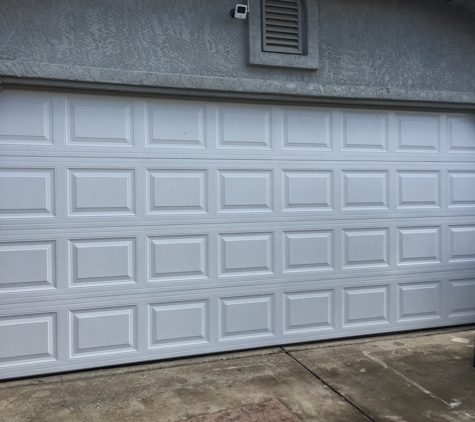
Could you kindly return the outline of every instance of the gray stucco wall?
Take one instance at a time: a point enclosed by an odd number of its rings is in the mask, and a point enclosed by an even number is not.
[[[318,96],[407,99],[475,103],[475,15],[448,5],[442,0],[319,0],[319,29],[320,69],[316,71],[247,66],[247,21],[230,19],[229,10],[236,4],[233,0],[3,0],[0,9],[0,75],[177,88],[293,94]]]

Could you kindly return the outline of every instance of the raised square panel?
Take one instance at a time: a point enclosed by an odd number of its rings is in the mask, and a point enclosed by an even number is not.
[[[416,228],[410,228],[398,229],[398,265],[433,263],[440,263],[441,257],[440,227],[432,227],[428,228],[424,227],[420,228],[414,227]]]
[[[69,260],[70,272],[70,286],[79,286],[86,285],[90,287],[99,285],[110,284],[118,284],[136,282],[136,242],[135,238],[113,238],[109,239],[77,240],[70,240],[70,256]]]
[[[208,335],[208,312],[209,305],[206,299],[201,301],[193,301],[155,304],[150,305],[150,329],[149,348],[157,348],[175,346],[181,346],[201,344],[209,342]]]
[[[251,233],[248,234],[234,234],[220,235],[219,248],[219,268],[221,276],[261,274],[273,274],[273,233],[261,233],[257,234]]]
[[[343,209],[371,208],[388,209],[388,171],[343,171],[343,186],[342,190],[343,196]]]
[[[71,337],[70,341],[71,349],[70,353],[72,358],[93,355],[105,355],[136,351],[136,316],[137,310],[135,305],[128,307],[106,308],[70,311],[70,333]]]
[[[440,172],[412,171],[398,171],[398,187],[397,191],[398,195],[398,208],[440,208]]]
[[[284,183],[284,191],[283,195],[284,205],[284,211],[304,211],[327,210],[332,208],[332,171],[283,171]]]
[[[269,108],[254,108],[247,106],[245,107],[223,107],[219,108],[218,127],[218,146],[221,147],[247,149],[271,149],[271,112]]]
[[[475,116],[471,115],[467,115],[462,117],[448,117],[447,122],[449,152],[456,152],[471,151],[475,150]]]
[[[343,235],[343,267],[357,267],[362,266],[366,267],[385,266],[389,266],[389,233],[388,229],[367,229],[363,230],[344,230]]]
[[[475,172],[449,172],[449,207],[471,207],[475,206]]]
[[[475,226],[460,226],[458,227],[449,227],[449,262],[475,261]]]
[[[101,100],[98,99],[89,101],[74,100],[69,102],[68,112],[69,124],[68,144],[72,145],[99,146],[133,146],[133,104],[130,102]]]
[[[53,145],[53,130],[52,97],[42,97],[26,96],[18,98],[13,98],[7,95],[3,95],[0,99],[0,144],[21,145]]]
[[[6,243],[0,244],[0,289],[6,289],[23,290],[49,288],[56,287],[56,271],[55,267],[56,259],[56,243],[53,241],[27,242]]]
[[[185,279],[208,278],[208,237],[205,235],[197,235],[195,236],[181,236],[159,237],[149,238],[149,254],[150,264],[149,275],[150,281],[159,281],[163,279]]]
[[[331,138],[330,134],[331,126],[331,113],[327,112],[313,110],[311,111],[302,111],[304,110],[295,111],[285,110],[283,113],[283,145],[284,149],[306,149],[331,150]]]
[[[232,298],[224,298],[220,300],[220,328],[221,340],[231,339],[245,337],[257,337],[273,335],[274,326],[273,321],[273,296],[268,295],[262,296],[251,296]]]
[[[56,313],[46,313],[48,314],[26,315],[12,316],[0,318],[0,367],[19,365],[40,363],[46,361],[54,361],[57,357],[57,342]]]
[[[204,148],[205,144],[205,110],[203,105],[188,105],[173,103],[164,105],[150,104],[147,105],[148,113],[148,140],[147,144],[150,146],[181,148]]]
[[[148,172],[149,182],[149,213],[202,213],[207,211],[207,177],[206,170],[151,170]]]
[[[242,211],[267,212],[272,211],[273,207],[272,188],[272,171],[219,171],[218,185],[219,199],[219,212],[225,212],[229,211],[233,212]]]
[[[440,282],[423,282],[419,283],[415,283],[399,284],[398,293],[398,320],[434,318],[440,318]]]
[[[333,231],[308,231],[306,232],[288,232],[284,233],[284,272],[301,272],[318,270],[323,269],[332,269],[333,265]]]
[[[134,170],[128,169],[107,169],[101,170],[85,169],[69,170],[69,191],[70,215],[80,215],[84,214],[95,215],[129,215],[133,214],[135,210],[134,189]]]
[[[379,287],[355,288],[350,288],[344,289],[344,325],[369,325],[389,322],[389,290],[388,286],[377,286]]]
[[[361,112],[349,113],[343,113],[343,150],[357,150],[366,151],[370,150],[379,151],[387,151],[387,115],[379,113]]]
[[[55,210],[54,203],[54,195],[55,193],[54,182],[55,177],[53,169],[32,170],[0,169],[0,218],[5,217],[13,218],[18,217],[46,217],[54,215]]]
[[[463,279],[459,280],[450,280],[450,295],[448,295],[450,311],[449,316],[451,317],[456,316],[475,315],[475,279]]]
[[[419,152],[438,152],[440,148],[439,133],[439,120],[438,116],[428,116],[412,114],[410,115],[397,115],[398,127],[398,151]]]
[[[327,291],[315,291],[284,294],[284,315],[285,320],[284,332],[287,333],[307,331],[316,331],[324,329],[329,329],[333,328],[333,291],[329,290]]]

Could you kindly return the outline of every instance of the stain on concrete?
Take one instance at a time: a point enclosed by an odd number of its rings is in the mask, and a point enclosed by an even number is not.
[[[465,339],[467,342],[453,342],[450,333],[425,337],[411,338],[397,344],[393,341],[385,340],[373,340],[372,344],[354,344],[333,349],[331,354],[326,348],[290,352],[296,359],[320,377],[323,381],[353,402],[375,421],[444,421],[475,420],[475,370],[472,366],[473,356],[473,340],[475,332],[465,331],[457,334],[457,338]]]
[[[199,416],[185,420],[188,422],[221,422],[225,421],[230,422],[299,422],[301,421],[277,400],[273,399],[271,401],[229,410],[208,415]]]
[[[284,352],[278,348],[179,360],[133,367],[128,367],[10,382],[0,383],[0,422],[157,422],[174,422],[274,400],[278,400],[303,422],[331,421],[354,422],[372,421],[383,422],[453,422],[475,420],[475,370],[472,366],[474,328],[457,331],[453,329],[380,337],[327,342],[286,347]],[[453,337],[466,340],[454,342]]]
[[[174,422],[195,416],[212,413],[277,399],[303,421],[368,421],[357,410],[323,384],[293,359],[284,353],[196,364],[191,366],[165,368],[143,372],[86,378],[46,384],[26,385],[0,389],[0,414],[9,422],[36,422],[145,421]]]

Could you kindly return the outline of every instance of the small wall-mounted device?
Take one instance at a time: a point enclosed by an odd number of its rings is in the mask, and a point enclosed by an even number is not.
[[[236,19],[246,19],[247,15],[249,11],[249,6],[247,5],[240,4],[236,4],[236,7],[230,11],[231,18],[232,17]]]

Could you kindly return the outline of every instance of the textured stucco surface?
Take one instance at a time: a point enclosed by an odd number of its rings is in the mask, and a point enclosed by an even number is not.
[[[112,0],[2,0],[0,11],[0,75],[92,81],[204,89],[286,93],[294,87],[296,93],[310,95],[363,96],[389,97],[410,99],[420,94],[430,100],[464,101],[473,102],[475,93],[475,15],[445,4],[445,0],[319,0],[320,70],[314,71],[247,66],[247,52],[248,22],[229,18],[229,11],[235,4],[234,0]]]

